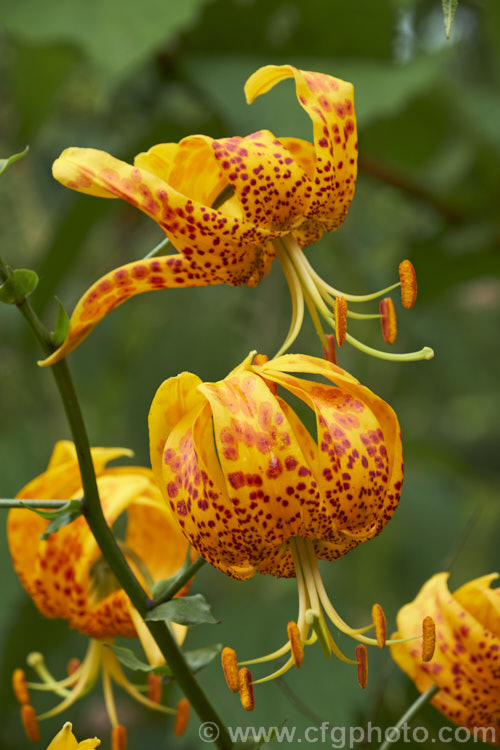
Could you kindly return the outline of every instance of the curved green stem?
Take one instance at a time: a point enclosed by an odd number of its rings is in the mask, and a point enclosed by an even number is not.
[[[196,573],[206,562],[204,558],[200,556],[191,564],[183,574],[176,578],[176,579],[168,589],[160,596],[154,599],[148,599],[147,606],[148,610],[150,610],[162,603],[171,600]]]
[[[438,685],[434,685],[424,693],[419,696],[392,728],[399,731],[403,725],[409,721],[418,712],[420,708],[434,696],[439,689]],[[389,736],[379,748],[379,750],[387,750],[394,745]]]
[[[0,509],[5,508],[23,508],[48,509],[46,510],[55,509],[60,509],[70,501],[66,500],[42,500],[32,499],[28,500],[12,499],[0,499]]]
[[[133,605],[142,616],[147,613],[149,597],[133,573],[121,551],[105,518],[102,510],[88,438],[78,400],[66,360],[62,359],[51,367],[67,418],[74,441],[79,464],[84,495],[83,513],[101,551],[118,581],[129,597]],[[222,750],[229,750],[233,744],[225,726],[191,672],[174,637],[164,622],[146,622],[148,627],[173,672],[180,687],[202,721],[214,723],[219,729],[220,733],[214,744]],[[25,298],[17,306],[34,334],[44,353],[49,356],[55,349],[48,332]],[[5,280],[9,273],[7,266],[0,257],[0,279]]]

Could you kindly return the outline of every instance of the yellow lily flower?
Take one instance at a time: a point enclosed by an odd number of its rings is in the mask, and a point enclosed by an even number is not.
[[[310,267],[301,248],[319,239],[324,231],[334,231],[342,224],[353,196],[357,170],[357,137],[352,85],[337,78],[284,65],[263,67],[251,76],[244,89],[249,103],[285,78],[294,77],[298,101],[313,122],[314,144],[295,138],[278,138],[269,131],[260,131],[244,137],[214,139],[201,135],[188,136],[179,143],[160,144],[137,156],[132,166],[100,150],[67,148],[53,164],[53,177],[69,188],[95,196],[125,199],[156,221],[179,254],[144,259],[120,267],[100,278],[81,298],[72,314],[67,338],[59,349],[40,364],[51,365],[75,349],[101,319],[126,299],[146,291],[167,288],[193,287],[222,283],[255,286],[270,269],[273,259],[278,256],[290,287],[293,304],[293,322],[281,352],[286,350],[298,334],[306,299],[320,336],[324,338],[316,309],[331,326],[340,315],[332,309],[337,299],[351,302],[371,300],[402,284],[405,307],[415,302],[416,284],[410,263],[400,275],[401,281],[375,294],[361,296],[345,294],[324,283]],[[344,313],[357,318],[382,318],[385,341],[391,344],[395,336],[395,316],[389,326],[394,335],[387,338],[387,311],[369,315],[354,313]],[[359,343],[347,334],[350,343]]]
[[[258,572],[281,577],[297,577],[299,604],[298,623],[289,623],[287,643],[273,653],[238,666],[271,660],[292,652],[285,665],[259,683],[280,675],[303,659],[303,646],[318,640],[328,656],[332,652],[350,664],[364,661],[363,649],[355,661],[344,657],[327,628],[325,614],[337,629],[365,644],[385,644],[385,618],[377,604],[373,616],[377,638],[369,638],[343,621],[332,605],[321,580],[317,559],[334,560],[381,532],[398,505],[403,477],[401,435],[397,418],[391,407],[343,370],[326,360],[300,355],[287,355],[270,361],[252,354],[222,381],[206,384],[193,374],[183,373],[162,383],[153,401],[149,418],[151,465],[165,498],[194,548],[218,569],[235,579],[246,580]],[[245,709],[254,707],[248,670],[239,676],[234,652],[225,650],[222,663],[231,689],[240,692]],[[311,436],[291,407],[276,393],[279,386],[300,399],[311,409],[316,419],[317,441]],[[366,667],[359,681],[365,682]],[[314,376],[314,381],[299,376]]]
[[[114,702],[112,679],[138,701],[150,708],[175,715],[177,711],[161,704],[161,682],[157,676],[150,674],[148,680],[148,698],[129,682],[111,648],[115,636],[139,637],[148,660],[153,667],[165,662],[144,622],[108,568],[83,515],[49,536],[46,540],[39,539],[50,522],[27,509],[12,509],[8,514],[7,536],[14,567],[23,585],[42,614],[50,618],[60,617],[91,639],[83,661],[71,660],[66,677],[58,681],[51,675],[40,652],[28,654],[27,661],[41,679],[40,683],[27,682],[23,670],[14,670],[13,688],[22,706],[22,718],[29,737],[36,737],[36,721],[62,713],[90,689],[101,671],[106,706],[114,732],[121,731]],[[92,454],[103,511],[109,525],[126,522],[126,532],[120,546],[130,565],[148,592],[155,582],[171,576],[183,565],[189,545],[164,502],[150,469],[135,466],[107,467],[108,461],[131,454],[129,450],[117,448],[93,448]],[[26,485],[17,496],[21,499],[71,499],[83,496],[75,445],[67,440],[56,444],[46,471]],[[37,716],[30,704],[29,690],[51,691],[64,699],[51,710]],[[185,639],[186,627],[171,623],[179,643]],[[187,593],[187,586],[179,594]]]
[[[70,722],[66,722],[61,731],[57,734],[49,745],[47,750],[93,750],[100,745],[100,740],[96,738],[88,739],[78,742],[77,741],[72,731],[72,725]]]
[[[500,746],[500,588],[490,589],[491,583],[498,578],[498,574],[489,574],[466,583],[453,593],[449,591],[447,583],[449,574],[441,571],[425,583],[413,602],[404,606],[398,613],[396,638],[403,638],[410,633],[424,613],[433,617],[436,625],[436,650],[432,664],[422,663],[416,650],[410,643],[391,645],[392,657],[413,681],[420,692],[424,692],[434,685],[440,689],[431,700],[432,704],[452,722],[470,729],[482,728],[479,738]]]

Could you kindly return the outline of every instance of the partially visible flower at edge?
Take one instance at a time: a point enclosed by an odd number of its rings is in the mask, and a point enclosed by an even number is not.
[[[46,750],[93,750],[100,745],[100,740],[96,738],[88,739],[78,742],[72,731],[72,725],[70,722],[66,722],[61,730],[54,738]]]
[[[27,663],[36,671],[41,683],[27,682],[23,669],[14,670],[13,688],[22,706],[21,714],[28,737],[36,739],[36,722],[63,712],[90,689],[101,671],[105,703],[115,737],[125,732],[118,719],[113,693],[112,679],[144,706],[176,716],[176,710],[161,704],[161,679],[153,674],[148,675],[147,697],[128,680],[111,648],[115,636],[139,637],[150,666],[164,664],[163,657],[142,619],[113,575],[102,555],[84,517],[80,517],[43,540],[39,538],[49,522],[27,509],[12,509],[8,514],[7,531],[8,543],[15,569],[23,585],[42,614],[50,618],[59,617],[91,639],[83,662],[74,659],[69,662],[67,677],[57,681],[50,673],[40,652],[28,654]],[[110,527],[126,515],[126,530],[123,540],[118,542],[127,560],[144,587],[148,592],[156,581],[172,576],[182,565],[188,552],[188,544],[165,505],[150,469],[136,466],[106,467],[108,461],[133,454],[124,448],[92,448],[92,455],[103,512]],[[61,441],[56,444],[46,471],[34,479],[18,493],[19,499],[69,499],[82,497],[81,479],[74,443]],[[29,701],[31,690],[49,690],[64,699],[53,708],[37,716]],[[183,643],[186,627],[171,623],[178,642]],[[120,750],[119,743],[114,742],[113,750]],[[187,593],[186,586],[178,595]]]
[[[472,731],[476,728],[481,729],[477,737],[495,745],[500,745],[500,588],[490,589],[491,583],[498,578],[498,574],[489,574],[466,583],[451,594],[447,584],[449,573],[442,572],[435,575],[425,583],[413,602],[402,607],[397,616],[397,638],[403,638],[411,632],[424,613],[433,617],[436,625],[436,649],[432,665],[423,663],[418,659],[418,652],[410,642],[391,645],[391,652],[395,661],[412,680],[421,694],[435,684],[440,690],[431,700],[432,704],[451,721]]]
[[[373,623],[363,628],[351,628],[338,614],[329,599],[320,576],[317,559],[334,560],[382,532],[398,505],[403,477],[401,435],[397,418],[391,407],[345,371],[325,360],[303,355],[286,355],[270,361],[253,353],[224,379],[216,383],[205,383],[189,372],[165,381],[154,396],[149,419],[151,463],[163,495],[195,549],[220,571],[244,581],[258,572],[297,579],[299,602],[298,621],[289,623],[286,643],[276,651],[260,658],[238,663],[232,649],[223,650],[223,665],[229,687],[240,694],[244,708],[253,709],[253,685],[280,676],[294,665],[301,666],[306,646],[318,641],[328,657],[332,652],[345,662],[358,665],[359,682],[364,688],[367,673],[365,644],[384,646],[386,626],[382,607],[373,605]],[[316,415],[317,443],[285,400],[276,394],[278,385],[305,403]],[[336,629],[360,642],[354,661],[343,654],[325,623],[328,617]],[[286,656],[286,664],[265,678],[253,681],[247,666]],[[375,626],[375,639],[363,634]],[[297,377],[313,375],[315,380]]]
[[[265,129],[244,137],[214,139],[201,135],[188,136],[179,143],[160,144],[137,156],[133,166],[95,149],[68,148],[53,165],[54,177],[67,187],[95,196],[125,199],[155,220],[179,254],[144,259],[120,267],[100,278],[81,298],[72,314],[67,338],[59,349],[40,364],[49,365],[70,353],[111,310],[129,298],[142,292],[165,288],[195,287],[222,283],[255,286],[267,274],[275,257],[280,261],[291,292],[293,307],[292,323],[280,354],[289,348],[300,331],[306,302],[323,344],[325,335],[319,317],[336,330],[339,346],[346,340],[368,353],[388,359],[419,359],[432,357],[430,348],[402,356],[371,349],[345,332],[339,340],[338,330],[345,328],[344,320],[339,321],[339,301],[343,316],[361,319],[380,318],[386,343],[393,343],[396,333],[395,313],[385,301],[379,312],[369,314],[347,311],[347,303],[372,301],[401,285],[403,305],[410,308],[416,299],[416,280],[409,260],[400,274],[400,281],[372,295],[345,294],[323,281],[311,267],[301,249],[342,225],[353,196],[357,171],[357,136],[352,84],[325,74],[299,70],[289,65],[268,65],[255,72],[246,83],[245,92],[249,103],[285,78],[294,77],[298,101],[313,123],[314,143],[295,138],[278,138]]]

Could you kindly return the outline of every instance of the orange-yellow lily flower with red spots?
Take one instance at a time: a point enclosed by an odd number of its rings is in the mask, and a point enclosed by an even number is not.
[[[300,247],[318,239],[324,231],[333,231],[343,223],[353,195],[356,177],[357,137],[352,84],[325,74],[301,71],[289,65],[263,67],[250,77],[245,88],[248,101],[252,101],[285,78],[294,77],[298,101],[313,122],[314,144],[296,138],[278,138],[269,131],[260,131],[244,137],[214,139],[201,135],[190,136],[177,143],[160,144],[139,155],[132,166],[96,149],[69,148],[54,162],[53,175],[65,186],[94,196],[124,199],[141,210],[157,222],[178,253],[160,258],[151,258],[128,264],[104,276],[85,293],[73,313],[67,339],[61,348],[44,363],[49,365],[74,349],[106,314],[131,296],[154,289],[188,287],[222,283],[255,286],[269,270],[276,253],[275,241],[290,235]]]
[[[39,538],[50,522],[27,509],[12,509],[8,514],[7,532],[9,547],[15,569],[23,585],[42,614],[50,618],[61,617],[91,640],[83,662],[70,662],[69,676],[57,681],[48,672],[41,654],[35,651],[28,656],[28,662],[41,679],[41,683],[27,683],[22,670],[14,671],[13,686],[22,707],[23,721],[29,737],[36,736],[36,719],[48,718],[64,711],[88,690],[101,670],[106,707],[114,730],[119,726],[112,690],[111,678],[140,702],[151,708],[173,714],[177,711],[146,697],[128,681],[113,651],[108,647],[116,636],[139,637],[151,666],[164,663],[163,657],[144,623],[106,564],[83,515],[45,539]],[[121,518],[127,521],[124,537],[119,543],[126,558],[148,592],[156,581],[172,576],[182,565],[188,552],[188,543],[164,502],[150,469],[134,466],[106,467],[110,460],[131,455],[131,451],[115,448],[93,448],[92,454],[103,511],[110,527]],[[81,480],[74,444],[66,440],[56,444],[46,471],[26,485],[17,496],[21,499],[71,499],[83,496]],[[31,689],[51,690],[64,699],[54,708],[37,717],[28,700]],[[179,643],[183,641],[187,628],[172,623]]]
[[[422,663],[419,653],[410,643],[402,643],[391,646],[392,657],[411,678],[420,692],[425,692],[434,685],[440,689],[431,700],[432,704],[452,722],[470,729],[481,728],[479,738],[496,745],[500,745],[500,588],[490,588],[492,582],[498,578],[498,574],[486,575],[466,583],[452,594],[447,585],[448,573],[441,572],[427,581],[413,602],[404,606],[397,615],[398,638],[410,634],[424,614],[432,616],[436,626],[436,650],[431,664]]]
[[[93,750],[100,745],[100,740],[96,738],[88,739],[78,742],[72,731],[72,725],[70,722],[66,722],[61,731],[57,734],[49,745],[47,750]]]
[[[152,466],[163,494],[190,542],[215,567],[234,578],[244,580],[258,572],[283,577],[296,577],[299,591],[299,613],[297,623],[289,626],[287,643],[263,661],[291,652],[292,656],[273,677],[302,662],[301,648],[317,639],[329,656],[332,650],[343,660],[355,663],[343,656],[327,629],[323,610],[337,628],[364,643],[385,645],[385,620],[378,604],[374,618],[377,640],[363,635],[366,629],[352,630],[335,612],[321,581],[316,559],[334,560],[381,532],[397,507],[403,478],[401,435],[397,418],[390,406],[346,372],[326,360],[291,354],[269,361],[252,355],[218,383],[205,383],[189,372],[163,382],[152,403],[149,422]],[[311,409],[316,419],[317,441],[312,437],[291,407],[277,393],[278,386],[295,396]],[[226,650],[224,668],[232,689],[238,689],[237,662]],[[239,682],[244,707],[252,706],[248,691],[249,679],[246,671]]]

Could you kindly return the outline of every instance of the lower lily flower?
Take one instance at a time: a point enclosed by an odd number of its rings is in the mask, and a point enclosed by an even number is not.
[[[350,627],[335,610],[322,583],[317,560],[335,560],[382,531],[398,505],[403,477],[401,436],[397,418],[390,406],[342,369],[328,361],[301,355],[286,355],[270,361],[253,353],[221,382],[205,383],[188,372],[163,382],[152,403],[149,422],[152,467],[165,498],[191,544],[214,566],[235,579],[246,580],[258,572],[297,579],[299,602],[297,621],[289,624],[286,643],[273,653],[238,665],[234,651],[225,649],[222,660],[230,689],[240,692],[244,708],[253,709],[252,684],[269,680],[302,663],[304,647],[318,640],[327,657],[333,653],[346,662],[357,665],[361,685],[366,683],[366,644],[385,644],[385,619],[380,605],[374,605],[373,624],[361,629]],[[316,419],[317,440],[312,437],[291,407],[277,393],[278,386],[297,397],[311,409]],[[336,629],[360,642],[355,661],[344,656],[325,623],[328,617]],[[288,654],[287,663],[267,677],[254,682],[245,665],[266,662]],[[375,625],[376,638],[363,634]],[[296,375],[314,376],[314,381]]]
[[[500,588],[490,589],[491,583],[498,578],[498,574],[486,575],[466,583],[452,594],[447,585],[448,573],[441,572],[427,581],[415,599],[400,610],[397,617],[397,639],[410,633],[424,613],[432,616],[436,624],[436,652],[432,664],[421,663],[417,652],[410,643],[391,646],[392,657],[414,682],[419,691],[423,693],[434,685],[440,689],[431,700],[432,704],[451,721],[472,731],[479,727],[478,737],[494,745],[500,745]]]
[[[84,740],[78,743],[72,731],[72,725],[70,722],[66,722],[61,730],[54,738],[46,750],[93,750],[100,745],[100,740],[96,738]]]
[[[91,639],[83,661],[71,660],[66,678],[56,680],[46,667],[42,654],[35,652],[28,655],[27,662],[40,678],[40,682],[27,682],[23,669],[15,670],[13,677],[14,690],[22,706],[22,719],[29,738],[37,739],[37,721],[62,713],[90,690],[101,671],[105,703],[113,730],[113,750],[124,750],[125,729],[119,724],[113,693],[112,680],[145,707],[176,716],[177,711],[161,704],[161,682],[158,676],[150,673],[147,686],[138,688],[127,679],[113,650],[114,636],[139,637],[149,662],[153,667],[164,663],[162,655],[144,623],[108,567],[83,516],[41,540],[49,521],[27,509],[13,509],[9,512],[7,528],[8,542],[15,569],[23,585],[42,614],[50,618],[59,617]],[[106,467],[108,461],[132,454],[127,449],[93,448],[92,454],[103,511],[109,526],[126,526],[123,540],[119,542],[125,557],[148,592],[156,581],[171,577],[182,566],[188,551],[188,544],[164,503],[151,470],[136,466]],[[56,444],[46,471],[28,484],[17,496],[21,499],[69,499],[82,497],[81,479],[74,445],[66,440]],[[51,691],[63,699],[55,707],[37,716],[30,702],[30,694],[33,690]],[[179,644],[185,639],[186,627],[171,623]]]
[[[325,340],[319,317],[336,330],[340,346],[345,340],[366,352],[389,359],[421,359],[433,356],[428,348],[404,356],[368,348],[344,330],[347,316],[359,319],[381,318],[385,342],[393,343],[396,333],[396,320],[392,300],[385,298],[378,313],[348,312],[347,304],[372,301],[401,285],[403,306],[412,307],[417,293],[413,267],[405,260],[398,282],[381,291],[366,295],[346,294],[323,281],[310,266],[301,248],[319,239],[323,233],[336,230],[343,222],[353,197],[357,171],[357,137],[352,84],[328,75],[295,69],[292,65],[269,66],[257,70],[244,85],[248,103],[287,78],[294,78],[298,102],[310,118],[313,126],[314,144],[297,138],[278,137],[265,129],[244,137],[214,139],[201,135],[188,136],[179,143],[160,144],[137,156],[133,166],[95,149],[69,148],[53,163],[53,176],[67,187],[93,196],[124,199],[155,220],[178,253],[164,258],[150,257],[117,268],[99,279],[79,301],[71,317],[66,339],[60,348],[40,364],[51,365],[75,349],[101,319],[131,296],[156,289],[204,286],[221,283],[256,286],[269,271],[274,258],[278,257],[290,288],[293,305],[292,325],[280,352],[287,351],[299,333],[306,302],[320,337]]]

